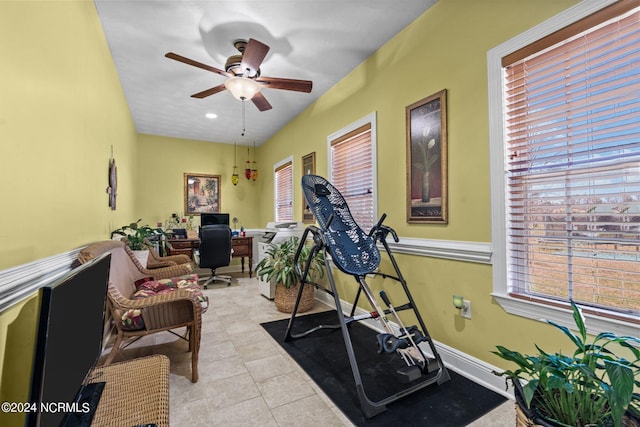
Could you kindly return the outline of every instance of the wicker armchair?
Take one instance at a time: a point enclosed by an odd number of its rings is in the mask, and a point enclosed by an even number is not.
[[[158,279],[170,278],[190,274],[192,271],[192,265],[189,263],[186,264],[161,266],[152,266],[143,267],[131,249],[125,244],[123,246],[124,250],[139,271],[146,277],[151,277]],[[151,251],[150,256],[151,258]]]
[[[161,256],[151,247],[149,249],[149,258],[147,264],[147,268],[153,269],[163,267],[170,266],[174,265],[191,264],[191,260],[189,256],[182,254],[173,255]]]
[[[80,251],[78,258],[80,262],[84,263],[105,252],[111,252],[111,264],[108,291],[109,308],[118,335],[104,365],[110,364],[124,344],[146,335],[178,328],[186,327],[186,334],[180,337],[188,341],[192,360],[192,382],[198,382],[198,356],[200,345],[203,304],[193,292],[178,288],[171,292],[138,299],[131,298],[136,291],[135,283],[150,276],[156,279],[171,278],[178,274],[184,274],[183,266],[174,266],[151,270],[144,269],[122,241],[109,240],[91,244]],[[130,329],[124,321],[126,313],[136,312],[144,322],[141,329]]]

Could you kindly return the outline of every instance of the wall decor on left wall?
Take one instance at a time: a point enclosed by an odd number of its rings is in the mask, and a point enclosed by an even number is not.
[[[202,213],[220,213],[220,197],[221,175],[213,175],[190,173],[184,173],[184,211],[185,215],[199,215]]]
[[[111,148],[112,152],[109,160],[108,175],[108,186],[106,190],[109,199],[108,204],[111,210],[116,210],[117,186],[117,168],[115,160],[113,156],[113,147]]]

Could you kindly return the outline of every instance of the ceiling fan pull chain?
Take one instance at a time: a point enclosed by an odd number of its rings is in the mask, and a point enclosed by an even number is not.
[[[246,100],[242,99],[242,131],[241,136],[244,136],[245,134],[246,129],[245,128],[245,101]]]

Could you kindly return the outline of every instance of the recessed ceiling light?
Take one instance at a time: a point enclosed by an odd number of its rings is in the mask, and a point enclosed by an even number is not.
[[[210,119],[214,119],[218,117],[218,115],[214,113],[208,113],[207,112],[206,117]]]

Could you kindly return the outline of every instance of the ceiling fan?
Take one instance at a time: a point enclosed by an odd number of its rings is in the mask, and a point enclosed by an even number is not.
[[[260,66],[270,48],[266,45],[254,39],[238,39],[233,42],[234,47],[241,53],[229,57],[226,62],[225,71],[182,56],[172,52],[167,53],[165,57],[227,77],[225,82],[214,87],[192,95],[195,98],[204,98],[228,89],[234,97],[242,101],[250,99],[261,112],[273,108],[261,92],[261,88],[267,88],[296,91],[309,93],[312,89],[312,81],[269,77],[261,76]]]

